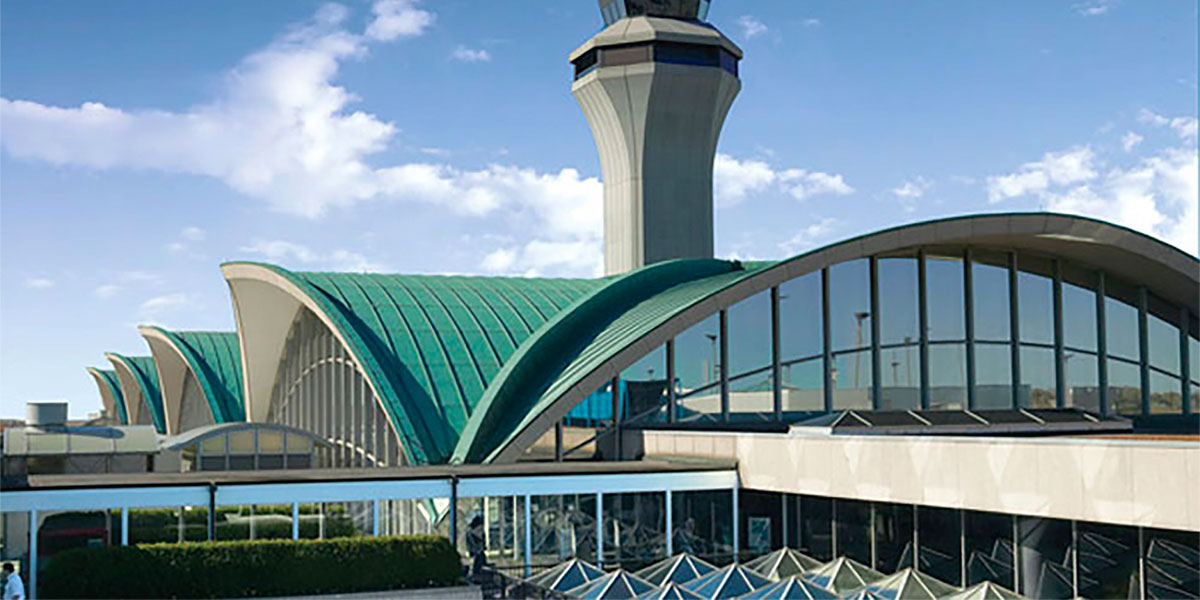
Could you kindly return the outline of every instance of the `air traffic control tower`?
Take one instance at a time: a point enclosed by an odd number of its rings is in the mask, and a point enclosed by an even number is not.
[[[598,0],[606,27],[570,55],[576,77],[571,90],[585,113],[598,148],[604,184],[605,271],[608,275],[623,273],[651,263],[676,258],[712,258],[714,241],[713,212],[713,164],[717,142],[726,114],[739,91],[738,64],[743,51],[706,21],[709,0]]]

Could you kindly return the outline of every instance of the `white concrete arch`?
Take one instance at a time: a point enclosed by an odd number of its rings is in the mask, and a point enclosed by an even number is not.
[[[127,423],[122,422],[120,411],[119,411],[114,393],[104,375],[98,369],[91,367],[87,367],[87,371],[94,379],[101,395],[102,405],[112,421],[119,425],[126,425]]]

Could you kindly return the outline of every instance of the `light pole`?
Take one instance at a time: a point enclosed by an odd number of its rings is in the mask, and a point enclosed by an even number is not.
[[[705,336],[709,341],[712,349],[711,376],[710,382],[715,381],[719,378],[718,357],[717,341],[718,335],[711,333],[706,333]]]

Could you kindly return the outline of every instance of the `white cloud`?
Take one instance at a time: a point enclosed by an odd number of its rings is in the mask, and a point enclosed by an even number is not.
[[[1123,135],[1121,139],[1121,144],[1124,151],[1129,152],[1133,151],[1144,139],[1144,137],[1134,132],[1130,131]]]
[[[737,205],[750,194],[760,192],[768,188],[776,181],[777,175],[774,169],[765,162],[751,159],[739,160],[728,155],[718,153],[714,160],[714,194],[715,202],[718,207],[727,207]]]
[[[822,21],[817,18],[808,18],[803,21],[804,26],[809,27],[817,27],[821,25]]]
[[[853,188],[846,184],[842,175],[795,168],[777,169],[764,161],[753,159],[740,159],[719,152],[714,159],[714,197],[717,208],[726,208],[738,205],[749,196],[772,190],[780,191],[801,200],[820,195],[846,195],[854,192]]]
[[[272,262],[278,262],[288,265],[311,269],[316,268],[338,271],[361,272],[387,272],[391,270],[386,264],[371,260],[359,253],[343,249],[336,249],[330,252],[317,252],[304,245],[284,240],[258,240],[238,250],[261,256]]]
[[[24,285],[28,288],[38,290],[45,290],[54,287],[55,283],[53,280],[43,277],[33,277],[25,280]]]
[[[838,222],[835,218],[825,217],[805,227],[789,239],[779,244],[779,248],[788,256],[793,256],[806,249],[812,248],[819,242],[827,238],[834,230]]]
[[[1144,122],[1174,128],[1183,142],[1178,146],[1161,148],[1126,165],[1106,167],[1101,174],[1093,151],[1086,147],[1045,155],[1041,161],[1024,165],[1017,173],[988,178],[989,198],[995,201],[1024,196],[1036,198],[1046,210],[1085,215],[1126,226],[1161,239],[1193,254],[1197,254],[1198,195],[1198,160],[1194,134],[1189,138],[1187,118],[1168,119],[1146,111],[1141,117]]]
[[[420,2],[416,0],[379,0],[374,3],[372,7],[374,18],[367,28],[365,34],[366,36],[379,41],[391,41],[399,37],[410,37],[420,35],[435,22],[435,14],[414,7]]]
[[[1166,126],[1173,130],[1181,139],[1187,142],[1195,143],[1197,139],[1197,131],[1198,125],[1197,118],[1189,116],[1169,118],[1155,113],[1147,109],[1143,109],[1139,112],[1138,121],[1160,127]]]
[[[854,192],[854,188],[846,184],[842,175],[807,171],[803,169],[788,169],[778,174],[780,181],[792,196],[800,200],[819,195],[847,195]]]
[[[94,294],[101,299],[107,299],[112,297],[122,290],[122,286],[115,284],[103,284],[94,289]]]
[[[915,179],[905,182],[901,185],[891,190],[893,194],[900,198],[911,199],[920,198],[932,186],[932,182],[922,176],[917,176]]]
[[[737,19],[737,24],[741,27],[744,37],[748,38],[752,38],[768,31],[768,27],[759,19],[751,15],[743,15]]]
[[[1016,173],[988,177],[987,182],[989,202],[994,203],[1013,198],[1044,193],[1053,185],[1068,185],[1090,180],[1097,176],[1094,164],[1095,154],[1088,145],[1056,153],[1046,153],[1041,160],[1024,164]]]
[[[180,236],[185,240],[194,242],[203,241],[206,236],[205,230],[194,226],[189,226],[181,230]]]
[[[492,57],[488,51],[483,49],[472,49],[462,45],[458,45],[451,53],[450,58],[457,61],[464,62],[490,62]]]
[[[1106,14],[1117,5],[1117,0],[1088,0],[1090,1],[1073,4],[1072,8],[1079,14],[1086,17],[1094,17]]]
[[[140,304],[137,313],[138,320],[142,322],[154,322],[164,314],[174,312],[193,305],[191,297],[181,292],[174,293],[151,297]]]

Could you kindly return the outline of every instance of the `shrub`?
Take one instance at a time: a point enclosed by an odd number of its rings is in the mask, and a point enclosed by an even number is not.
[[[234,598],[362,592],[453,585],[461,580],[460,557],[446,538],[434,536],[407,536],[403,537],[363,537],[326,540],[272,540],[119,546],[69,550],[57,556],[39,578],[39,590],[44,598]]]

